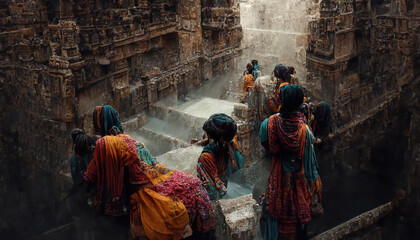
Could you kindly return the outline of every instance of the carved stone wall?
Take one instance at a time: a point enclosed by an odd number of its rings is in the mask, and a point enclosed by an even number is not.
[[[339,128],[362,116],[379,105],[391,99],[401,92],[402,87],[414,79],[416,69],[414,65],[418,60],[419,52],[418,28],[420,23],[418,17],[419,10],[416,1],[409,1],[401,0],[397,1],[333,0],[323,0],[321,4],[321,19],[310,23],[310,44],[308,50],[307,64],[308,68],[308,83],[312,84],[311,89],[316,97],[331,103],[340,110],[335,119]]]
[[[201,84],[202,79],[211,78],[233,65],[241,53],[240,42],[242,37],[237,1],[144,0],[1,0],[0,5],[0,116],[1,123],[0,142],[1,165],[0,213],[8,222],[0,221],[0,231],[5,239],[38,234],[60,224],[65,224],[69,216],[63,203],[66,182],[60,182],[58,173],[67,172],[69,167],[68,158],[72,147],[69,134],[72,128],[79,127],[91,132],[91,113],[96,105],[110,104],[118,110],[123,121],[144,110],[152,103],[170,94],[182,97],[193,87]],[[23,231],[19,231],[19,226],[30,226]]]
[[[413,187],[412,181],[418,178],[416,167],[417,163],[418,128],[416,124],[419,110],[418,99],[420,59],[419,22],[420,5],[418,1],[404,0],[393,1],[385,0],[372,1],[358,0],[323,0],[320,4],[320,19],[310,23],[310,35],[307,56],[307,87],[313,98],[330,103],[333,109],[333,128],[334,138],[319,149],[318,155],[325,191],[333,187],[335,179],[342,179],[349,175],[368,172],[388,185],[387,190],[391,197],[395,190],[401,188],[413,195],[418,190]],[[402,225],[413,226],[418,225],[418,212],[406,213]],[[395,235],[401,236],[412,231],[417,232],[418,228],[403,227]],[[409,209],[415,210],[418,202],[409,198]],[[399,239],[395,236],[388,239]]]
[[[386,108],[397,101],[404,88],[411,88],[416,85],[413,80],[418,76],[419,56],[419,43],[418,31],[420,24],[418,17],[419,7],[416,1],[393,1],[337,0],[333,1],[325,0],[321,2],[319,21],[310,22],[310,42],[307,55],[308,77],[307,83],[311,92],[316,99],[325,101],[331,104],[333,108],[335,134],[343,136],[335,144],[338,158],[345,158],[351,154],[343,154],[348,148],[356,151],[355,155],[348,158],[370,158],[370,148],[354,148],[369,139],[368,133],[377,135],[372,141],[377,141],[385,136],[385,131],[390,124],[397,124],[397,116],[381,115]],[[361,130],[360,134],[355,133],[357,126],[370,126],[374,128]],[[360,136],[365,136],[365,141],[361,141]],[[399,111],[390,111],[396,113]]]
[[[297,0],[240,0],[241,16],[241,22],[244,32],[243,44],[244,48],[244,52],[243,56],[244,60],[239,67],[245,69],[246,64],[253,59],[258,59],[261,68],[261,72],[265,75],[270,75],[276,64],[282,63],[288,66],[294,66],[296,70],[296,74],[299,79],[301,84],[305,84],[306,78],[306,50],[308,46],[308,41],[309,33],[308,22],[313,21],[319,17],[319,0],[313,0],[303,1]]]
[[[210,78],[234,64],[235,58],[241,53],[240,42],[242,38],[242,31],[239,21],[238,1],[212,1],[168,0],[148,1],[144,0],[120,1],[67,0],[53,1],[45,0],[17,1],[1,1],[0,6],[0,68],[1,90],[8,104],[2,116],[6,122],[10,122],[9,131],[17,133],[21,156],[44,168],[57,171],[68,166],[67,159],[69,148],[69,131],[76,126],[91,131],[91,111],[96,105],[109,104],[118,110],[123,119],[136,114],[145,109],[152,103],[170,94],[176,94],[182,98],[191,87],[200,85],[202,80]]]

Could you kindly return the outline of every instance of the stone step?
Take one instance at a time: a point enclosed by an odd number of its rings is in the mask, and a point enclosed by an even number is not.
[[[206,97],[194,100],[190,100],[189,102],[182,104],[176,107],[176,109],[184,113],[195,117],[200,118],[208,119],[212,114],[219,113],[224,113],[228,115],[232,115],[235,103],[234,102]]]
[[[167,119],[162,120],[161,118],[151,117],[148,118],[148,122],[143,127],[153,131],[161,133],[181,140],[186,142],[190,142],[191,138],[197,137],[201,137],[203,134],[202,126],[206,119],[199,119],[185,115],[186,114],[182,114],[177,118],[173,118],[171,117]]]
[[[156,157],[157,160],[167,166],[171,169],[174,169],[189,173],[193,176],[197,175],[196,167],[198,158],[200,155],[203,147],[193,145],[195,146],[191,146],[184,148],[179,148],[165,153]]]
[[[212,114],[219,113],[224,113],[228,115],[232,115],[234,108],[235,102],[218,99],[207,97],[200,98],[194,99],[189,99],[181,104],[169,106],[161,103],[158,103],[151,106],[149,112],[150,115],[164,120],[173,120],[180,119],[185,120],[189,123],[195,123],[197,120],[200,121],[208,119]]]
[[[160,132],[173,137],[181,139],[188,142],[193,138],[198,138],[202,137],[203,133],[202,127],[204,123],[212,114],[219,113],[223,113],[232,116],[234,110],[234,106],[236,103],[228,101],[204,97],[200,99],[191,99],[186,102],[179,105],[171,106],[166,106],[162,104],[156,104],[150,107],[149,112],[150,116],[145,126],[146,127],[155,131]]]
[[[193,138],[200,138],[203,134],[202,126],[206,120],[205,118],[196,117],[182,112],[178,110],[171,107],[167,107],[158,105],[154,105],[150,107],[149,112],[150,117],[148,122],[146,125],[150,128],[159,130],[165,132],[165,134],[176,137],[188,142]]]
[[[146,126],[147,124],[144,127],[128,134],[136,141],[143,143],[153,156],[157,156],[178,148],[184,148],[190,146],[190,144],[182,140],[166,134],[162,132],[151,129]]]
[[[143,112],[140,113],[132,116],[131,116],[127,119],[122,120],[122,126],[125,132],[132,132],[142,127],[146,124],[147,120],[147,117],[145,113]]]
[[[223,199],[234,199],[252,193],[252,187],[242,183],[238,183],[233,181],[229,181],[227,187],[227,191],[225,195],[224,194]]]

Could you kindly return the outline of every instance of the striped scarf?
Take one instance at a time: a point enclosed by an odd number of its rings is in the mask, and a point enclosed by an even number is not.
[[[279,136],[282,147],[287,150],[294,152],[298,152],[300,148],[299,141],[299,131],[304,123],[305,119],[305,117],[302,113],[298,112],[292,112],[294,113],[287,114],[283,114],[279,125]]]

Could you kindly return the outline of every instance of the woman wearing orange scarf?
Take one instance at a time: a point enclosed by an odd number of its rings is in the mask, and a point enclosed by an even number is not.
[[[102,213],[115,216],[127,215],[128,213],[128,190],[128,186],[125,182],[129,175],[142,175],[139,165],[139,160],[135,151],[131,149],[119,138],[112,136],[106,136],[97,140],[93,159],[85,173],[84,177],[84,181],[91,184],[94,184],[98,193],[95,198],[94,204],[97,210]],[[129,182],[133,182],[133,178],[131,178]],[[128,171],[130,167],[132,171]]]
[[[197,232],[206,232],[214,227],[215,222],[209,198],[200,181],[196,178],[186,173],[171,170],[156,161],[142,144],[137,142],[128,135],[124,134],[116,111],[111,106],[95,107],[94,115],[94,124],[97,134],[111,134],[98,140],[93,160],[85,174],[85,181],[89,183],[96,183],[98,191],[96,205],[98,212],[110,215],[124,215],[130,213],[131,233],[131,238],[164,239],[179,239],[185,235],[185,230],[193,228]]]
[[[274,77],[275,77],[277,81],[276,86],[273,93],[272,94],[273,96],[268,99],[268,106],[271,114],[279,113],[282,103],[281,104],[282,94],[284,90],[284,86],[288,86],[291,79],[291,74],[286,66],[281,64],[277,64],[279,65],[276,65],[273,71]]]

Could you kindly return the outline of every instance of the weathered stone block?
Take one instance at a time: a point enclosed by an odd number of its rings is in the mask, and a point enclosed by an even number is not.
[[[136,130],[142,127],[146,124],[147,120],[147,115],[145,114],[141,114],[139,115],[134,117],[126,121],[122,122],[122,126],[125,132],[131,132]]]
[[[120,89],[128,87],[129,83],[129,80],[128,69],[123,69],[113,73],[112,87],[116,89]]]
[[[344,88],[357,87],[359,87],[359,81],[360,81],[359,77],[357,73],[354,73],[348,76],[343,80]]]
[[[252,108],[248,106],[245,104],[239,104],[239,103],[234,105],[234,116],[238,117],[240,119],[248,119],[251,115],[252,117]]]
[[[181,171],[187,172],[193,176],[197,176],[197,162],[203,148],[199,146],[188,146],[190,147],[176,149],[168,152],[162,155],[157,156],[156,159],[160,162],[167,166],[171,169],[175,169]]]
[[[224,223],[217,222],[218,226],[221,224],[227,228],[225,230],[226,234],[216,234],[218,237],[218,239],[235,240],[241,240],[252,239],[256,236],[258,223],[261,213],[261,208],[252,197],[252,194],[250,194],[234,199],[225,199],[219,200],[220,210],[220,214],[224,215]]]
[[[339,59],[352,56],[355,52],[355,42],[356,44],[354,31],[346,31],[342,32],[336,33],[335,38],[335,40],[334,47],[335,45],[334,54],[335,59]]]

